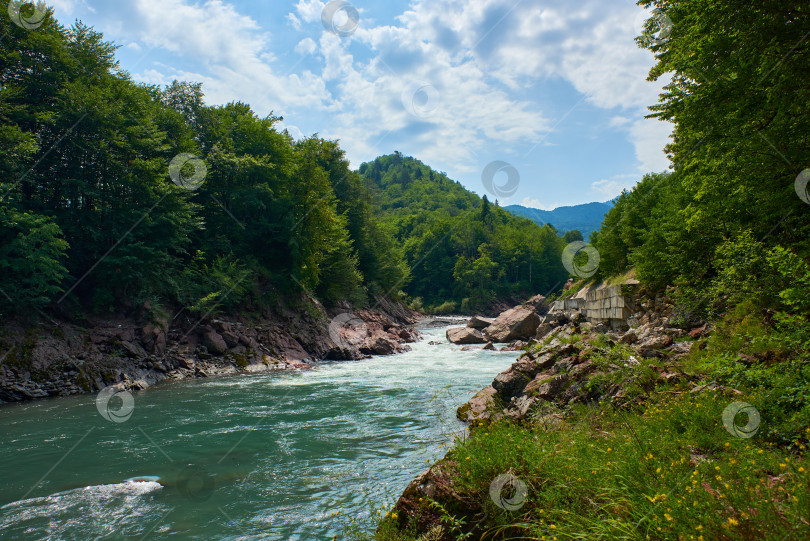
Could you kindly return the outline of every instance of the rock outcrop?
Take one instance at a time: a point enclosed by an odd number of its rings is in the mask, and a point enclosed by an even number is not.
[[[622,385],[605,383],[612,379],[603,377],[599,384],[590,383],[591,378],[630,366],[649,368],[653,375],[652,380],[646,370],[636,369],[640,379],[632,383],[642,386],[668,382],[684,377],[674,366],[675,362],[689,352],[694,342],[688,341],[675,342],[675,338],[687,336],[684,330],[668,326],[669,307],[652,303],[647,306],[655,306],[661,311],[632,314],[638,320],[645,320],[644,324],[624,333],[602,328],[597,324],[585,322],[581,313],[550,312],[540,327],[546,343],[522,355],[510,368],[496,376],[492,383],[459,408],[457,412],[459,418],[469,422],[508,417],[517,420],[531,418],[543,403],[551,403],[561,406],[572,403],[599,400],[626,401]],[[625,358],[610,364],[597,364],[594,359],[606,359],[610,349],[617,344],[630,351]],[[577,340],[572,339],[576,335],[581,335]]]
[[[283,311],[258,321],[178,318],[171,322],[164,319],[143,323],[134,318],[94,319],[82,325],[69,322],[54,322],[33,329],[7,321],[0,332],[0,402],[25,400],[50,396],[61,396],[91,392],[116,384],[129,389],[143,389],[163,380],[281,369],[304,369],[312,367],[312,361],[320,359],[357,359],[373,355],[393,354],[409,350],[407,343],[416,341],[420,334],[409,326],[419,318],[417,313],[405,309],[406,319],[377,310],[360,310],[353,313],[359,322],[362,332],[355,344],[336,344],[332,339],[337,313],[328,313],[315,301],[310,298],[314,311]]]

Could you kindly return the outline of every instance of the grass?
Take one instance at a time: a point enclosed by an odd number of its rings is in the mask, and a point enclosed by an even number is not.
[[[661,393],[659,400],[643,409],[628,411],[582,406],[573,409],[562,428],[553,430],[504,422],[476,427],[468,438],[460,441],[445,458],[455,464],[454,487],[467,498],[477,498],[487,515],[483,535],[489,539],[693,539],[697,540],[804,539],[810,534],[810,527],[800,521],[808,519],[810,464],[798,455],[757,440],[734,437],[723,427],[722,412],[728,403],[739,398],[708,392],[697,393]],[[489,484],[499,475],[509,472],[525,482],[529,490],[524,505],[513,513],[497,507],[489,496]],[[377,540],[414,539],[418,537],[398,535],[384,525],[393,519],[384,518]],[[462,521],[470,525],[475,517],[449,517],[444,526]]]

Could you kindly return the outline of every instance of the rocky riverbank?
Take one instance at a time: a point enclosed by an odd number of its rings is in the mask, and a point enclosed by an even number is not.
[[[680,370],[679,363],[709,330],[703,322],[693,322],[693,328],[675,327],[676,309],[665,295],[649,298],[639,295],[627,300],[627,305],[636,308],[622,321],[589,320],[583,310],[566,308],[564,303],[557,303],[549,310],[544,303],[528,303],[511,309],[492,321],[478,317],[471,319],[466,327],[448,331],[448,338],[467,340],[474,330],[476,343],[496,339],[505,341],[533,335],[524,345],[523,353],[509,369],[497,375],[492,383],[458,408],[457,416],[477,430],[499,421],[511,421],[527,427],[541,426],[546,430],[564,430],[569,408],[577,403],[590,405],[606,402],[620,408],[641,403],[660,385],[678,383],[695,390],[704,388]],[[454,481],[458,464],[451,458],[445,458],[418,476],[406,489],[391,512],[396,530],[416,532],[437,540],[453,539],[446,526],[447,510],[455,510],[475,521],[480,519],[481,504],[464,496]],[[538,305],[543,316],[534,311]],[[428,506],[424,502],[438,502]]]
[[[100,317],[78,322],[52,320],[36,325],[5,321],[0,331],[0,403],[94,392],[114,384],[129,389],[143,389],[164,380],[274,370],[311,368],[315,361],[328,359],[345,360],[400,353],[409,349],[408,344],[419,339],[419,333],[410,326],[420,318],[419,314],[400,305],[382,301],[373,309],[351,310],[349,306],[328,311],[314,299],[304,298],[304,309],[279,309],[276,313],[254,319],[231,317],[195,318],[180,314],[173,319],[166,317]]]

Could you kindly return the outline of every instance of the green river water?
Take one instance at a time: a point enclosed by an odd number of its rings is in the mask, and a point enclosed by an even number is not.
[[[423,329],[424,339],[406,354],[348,362],[327,362],[310,371],[265,373],[162,384],[133,395],[131,417],[122,422],[107,421],[99,412],[93,394],[0,406],[2,473],[0,484],[0,539],[187,539],[272,540],[341,538],[347,527],[363,527],[377,511],[394,503],[411,479],[446,452],[448,442],[465,427],[455,419],[454,410],[515,360],[515,352],[462,351],[452,344],[428,345],[429,340],[444,340],[445,328]],[[118,396],[109,402],[113,411],[122,405]]]

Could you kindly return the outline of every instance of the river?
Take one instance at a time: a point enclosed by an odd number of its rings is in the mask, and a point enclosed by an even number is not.
[[[451,344],[429,345],[429,340],[445,342],[445,328],[422,329],[425,338],[405,354],[356,361],[326,362],[309,371],[265,373],[167,383],[132,394],[132,404],[125,404],[126,395],[111,397],[108,411],[130,414],[108,420],[100,414],[94,394],[0,406],[2,473],[0,485],[0,539],[157,539],[302,540],[342,538],[350,529],[368,529],[374,514],[391,506],[412,479],[443,454],[464,425],[455,419],[455,409],[514,361],[515,352],[463,351]]]

